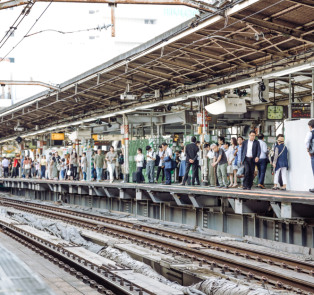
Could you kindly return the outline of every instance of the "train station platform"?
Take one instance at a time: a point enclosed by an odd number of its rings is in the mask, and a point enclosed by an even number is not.
[[[156,223],[171,222],[200,231],[207,229],[239,236],[251,236],[258,239],[265,239],[313,248],[314,244],[314,229],[313,225],[314,195],[308,192],[263,190],[255,188],[249,191],[238,189],[222,189],[198,186],[193,187],[176,184],[169,186],[158,184],[121,183],[117,181],[112,184],[108,182],[59,181],[19,178],[1,178],[6,194],[0,194],[0,202],[20,196],[24,201],[39,202],[43,203],[48,202],[58,206],[82,207],[86,211],[96,211],[100,214],[107,214],[111,212],[129,217],[139,217],[143,220]]]
[[[17,294],[22,295],[60,295],[66,293],[56,293],[49,288],[39,275],[43,266],[39,267],[39,261],[35,262],[32,258],[27,255],[31,254],[25,252],[33,252],[26,247],[22,246],[25,249],[21,249],[21,245],[17,242],[0,232],[0,283],[0,293],[4,295],[13,295]],[[35,264],[37,264],[36,270],[30,266]],[[50,272],[46,267],[44,272]],[[27,265],[27,262],[32,265]],[[39,257],[41,255],[35,254]]]

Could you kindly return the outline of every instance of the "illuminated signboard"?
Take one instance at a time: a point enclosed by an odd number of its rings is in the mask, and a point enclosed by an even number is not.
[[[51,140],[64,140],[65,138],[65,137],[64,133],[52,133],[51,136]]]

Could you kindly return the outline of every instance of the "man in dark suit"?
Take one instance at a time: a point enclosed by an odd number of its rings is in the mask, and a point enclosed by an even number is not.
[[[261,152],[260,143],[256,140],[255,139],[255,135],[256,137],[255,131],[251,130],[249,134],[249,139],[244,141],[242,145],[242,151],[241,155],[242,163],[244,166],[245,171],[244,172],[243,189],[247,189],[250,190],[253,185],[253,179],[255,167],[256,163],[258,163]]]
[[[185,185],[185,184],[187,180],[190,169],[191,164],[192,166],[192,181],[191,185],[194,185],[196,177],[199,186],[198,171],[198,159],[197,161],[199,148],[196,144],[196,137],[193,136],[191,140],[191,144],[189,144],[187,145],[185,150],[186,156],[186,168],[184,177],[182,182],[181,185]]]

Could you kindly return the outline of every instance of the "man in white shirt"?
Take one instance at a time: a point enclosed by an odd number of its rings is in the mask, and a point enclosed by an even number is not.
[[[147,161],[146,170],[149,183],[154,183],[154,172],[155,166],[156,154],[151,147],[152,146],[146,146],[147,156]]]
[[[7,178],[8,176],[8,172],[9,172],[8,168],[10,163],[8,159],[5,157],[4,158],[2,161],[2,165],[4,173],[4,177]]]
[[[249,139],[244,141],[241,153],[241,161],[244,166],[245,172],[244,171],[243,189],[246,190],[250,190],[253,185],[253,180],[255,167],[256,163],[258,163],[261,152],[260,144],[259,143],[255,138],[256,135],[254,130],[249,131]]]
[[[267,145],[264,140],[264,136],[263,134],[259,134],[258,137],[258,141],[260,145],[261,151],[260,158],[259,156],[259,161],[257,162],[258,174],[259,182],[258,187],[262,189],[266,189],[265,185],[264,187],[264,182],[267,165],[267,157],[268,149]]]
[[[203,148],[207,150],[207,155],[205,157],[209,160],[208,171],[208,178],[210,185],[210,187],[215,187],[215,170],[213,166],[212,165],[214,157],[214,153],[211,148],[209,144],[205,144]]]
[[[310,157],[311,157],[311,163],[313,174],[314,176],[314,145],[312,144],[314,139],[314,121],[313,119],[309,121],[308,124],[310,130],[307,134],[305,139],[305,143],[307,151],[308,152]],[[312,189],[308,190],[312,193],[314,193],[314,189]]]

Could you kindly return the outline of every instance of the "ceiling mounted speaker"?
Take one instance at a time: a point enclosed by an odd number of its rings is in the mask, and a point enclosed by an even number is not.
[[[16,140],[19,145],[21,143],[23,139],[19,136],[14,140]]]

